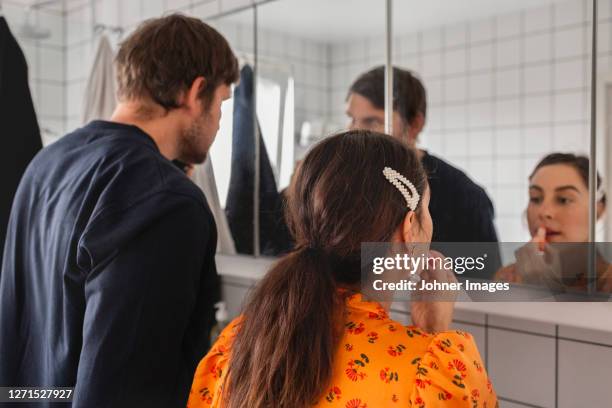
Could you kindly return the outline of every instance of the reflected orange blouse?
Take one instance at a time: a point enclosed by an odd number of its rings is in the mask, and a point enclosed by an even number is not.
[[[470,407],[493,408],[498,406],[497,398],[486,372],[473,338],[470,334],[462,331],[447,331],[434,335],[423,332],[415,326],[405,326],[391,319],[379,302],[365,302],[359,293],[348,297],[344,334],[335,358],[336,364],[327,390],[314,406],[319,407],[365,408],[392,407]],[[188,408],[220,407],[221,388],[230,356],[232,341],[239,326],[239,317],[224,330],[210,351],[201,361],[196,371],[188,402]]]

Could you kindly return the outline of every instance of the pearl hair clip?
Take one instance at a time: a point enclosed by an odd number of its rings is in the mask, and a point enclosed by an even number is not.
[[[413,184],[405,177],[396,171],[389,167],[386,167],[383,169],[383,173],[387,180],[399,190],[404,197],[407,203],[407,206],[414,212],[416,208],[420,199],[420,196]],[[408,191],[406,187],[410,188],[410,192]]]

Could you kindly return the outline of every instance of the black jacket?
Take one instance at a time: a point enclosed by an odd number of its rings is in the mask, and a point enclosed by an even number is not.
[[[424,152],[422,163],[428,175],[428,179],[431,191],[431,196],[429,208],[434,224],[434,231],[432,241],[443,242],[497,242],[497,236],[493,221],[494,217],[494,209],[491,201],[483,188],[474,183],[465,173],[436,157]]]
[[[28,77],[28,67],[22,51],[14,37],[11,33],[5,19],[0,16],[0,151],[2,155],[0,162],[0,265],[2,260],[2,253],[1,249],[4,241],[12,202],[20,180],[27,166],[34,156],[42,147],[39,128],[36,117],[29,88]]]
[[[154,141],[137,127],[97,120],[45,148],[30,164],[19,187],[10,220],[0,286],[0,386],[75,386],[73,407],[185,407],[196,366],[209,347],[209,331],[214,320],[213,305],[218,299],[218,280],[215,267],[216,229],[212,215],[201,191],[175,166],[161,155]]]
[[[494,207],[484,189],[472,181],[465,173],[442,160],[425,152],[421,162],[428,175],[431,196],[430,200],[429,209],[433,222],[433,232],[432,243],[448,243],[453,244],[438,246],[432,244],[432,247],[440,250],[447,256],[481,256],[483,251],[488,253],[487,268],[480,273],[465,273],[463,277],[491,278],[495,272],[501,265],[501,259],[498,246],[493,244],[456,245],[455,243],[496,243],[498,240],[494,224]]]

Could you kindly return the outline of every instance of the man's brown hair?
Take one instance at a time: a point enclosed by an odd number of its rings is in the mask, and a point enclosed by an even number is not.
[[[412,124],[419,113],[426,117],[427,110],[426,91],[422,83],[411,71],[403,69],[397,67],[393,67],[393,109],[398,112],[403,120],[408,124]],[[380,109],[384,109],[385,101],[385,66],[378,66],[360,75],[351,86],[347,98],[353,93],[361,95],[370,101],[375,108]]]
[[[141,99],[150,99],[168,110],[179,107],[179,95],[189,89],[196,78],[201,76],[205,78],[205,83],[200,95],[205,102],[209,102],[216,88],[222,84],[230,85],[239,79],[238,62],[226,39],[214,29],[198,19],[178,14],[148,20],[144,22],[122,42],[116,58],[118,93],[119,100]]]

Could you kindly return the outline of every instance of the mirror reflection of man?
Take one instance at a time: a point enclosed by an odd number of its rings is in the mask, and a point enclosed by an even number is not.
[[[434,223],[433,242],[497,242],[497,236],[493,221],[494,217],[493,205],[483,188],[476,184],[462,171],[443,160],[430,154],[426,150],[416,149],[425,169],[428,173],[431,195],[429,208]],[[393,72],[393,136],[401,139],[415,149],[418,137],[425,125],[427,110],[426,91],[420,80],[410,71],[394,67]],[[360,128],[384,132],[384,101],[385,67],[380,66],[360,75],[350,87],[347,97],[346,113],[350,120],[349,129]],[[499,257],[498,251],[495,255],[498,263]]]

